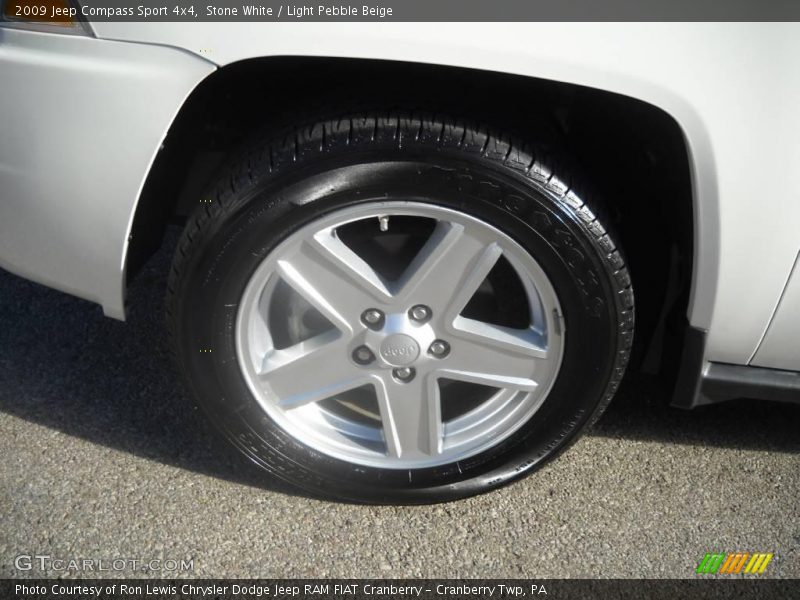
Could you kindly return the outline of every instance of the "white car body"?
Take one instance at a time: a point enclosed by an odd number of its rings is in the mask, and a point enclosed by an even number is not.
[[[419,23],[155,23],[92,22],[95,37],[37,32],[14,27],[0,27],[0,113],[4,117],[0,145],[0,266],[41,283],[99,303],[109,317],[124,318],[125,274],[129,235],[142,189],[164,138],[187,97],[211,73],[233,63],[254,57],[303,56],[381,59],[492,71],[586,86],[628,96],[662,109],[680,125],[688,149],[693,190],[695,264],[687,318],[692,327],[707,334],[697,367],[701,373],[713,363],[800,372],[800,153],[800,68],[800,24],[610,23],[425,24]],[[799,396],[797,378],[781,384]]]

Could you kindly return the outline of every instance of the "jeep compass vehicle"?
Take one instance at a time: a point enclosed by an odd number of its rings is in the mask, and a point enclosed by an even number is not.
[[[168,222],[183,225],[165,292],[165,311],[175,354],[194,399],[228,440],[262,469],[317,494],[353,501],[415,503],[447,500],[487,491],[525,476],[568,447],[610,404],[626,369],[658,374],[674,386],[673,405],[688,408],[737,397],[800,400],[800,26],[793,24],[625,23],[485,23],[135,22],[95,18],[77,2],[56,22],[17,9],[32,3],[7,1],[0,30],[0,267],[97,304],[113,319],[126,318],[125,290],[143,262],[160,246]]]

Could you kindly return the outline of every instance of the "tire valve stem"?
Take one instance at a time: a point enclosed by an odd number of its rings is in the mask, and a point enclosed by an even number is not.
[[[384,232],[388,231],[389,227],[389,217],[387,216],[379,216],[379,222],[380,232]]]

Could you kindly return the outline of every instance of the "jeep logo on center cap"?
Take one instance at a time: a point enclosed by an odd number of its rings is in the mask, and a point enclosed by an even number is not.
[[[380,354],[384,361],[393,366],[403,366],[408,365],[415,361],[420,352],[418,343],[410,336],[403,334],[396,334],[388,337],[383,341],[380,347]]]

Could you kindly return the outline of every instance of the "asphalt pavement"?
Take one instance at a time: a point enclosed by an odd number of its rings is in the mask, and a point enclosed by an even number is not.
[[[136,279],[129,294],[131,310],[126,324],[102,317],[99,307],[0,272],[0,577],[92,575],[52,561],[74,559],[148,561],[185,561],[192,570],[151,573],[160,576],[243,577],[692,577],[705,552],[771,552],[775,555],[764,576],[800,578],[800,406],[740,400],[687,413],[666,407],[664,386],[640,377],[630,378],[600,423],[567,453],[528,479],[491,494],[448,504],[417,507],[368,507],[320,501],[266,476],[220,444],[187,398],[169,354],[163,316],[165,276],[176,232],[172,230],[169,242]],[[138,567],[103,573],[129,577],[149,574]],[[18,556],[51,556],[44,572],[35,561]]]

